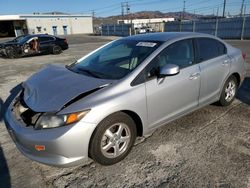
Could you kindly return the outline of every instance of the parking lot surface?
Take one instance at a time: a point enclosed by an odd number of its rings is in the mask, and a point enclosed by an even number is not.
[[[0,58],[0,108],[1,112],[0,121],[0,187],[77,187],[180,187],[243,187],[250,188],[250,92],[250,41],[227,41],[231,44],[247,52],[247,65],[248,75],[240,89],[237,99],[233,104],[228,107],[221,107],[214,105],[210,105],[186,116],[170,123],[157,130],[147,138],[141,138],[128,156],[124,160],[117,164],[110,166],[102,166],[91,161],[75,167],[69,168],[59,168],[47,166],[32,161],[26,158],[17,150],[6,129],[3,118],[4,108],[6,104],[6,100],[13,88],[37,71],[48,64],[60,64],[64,65],[70,63],[96,48],[115,38],[104,37],[82,36],[78,35],[69,37],[70,48],[59,55],[49,55],[24,58],[10,60],[8,59]]]

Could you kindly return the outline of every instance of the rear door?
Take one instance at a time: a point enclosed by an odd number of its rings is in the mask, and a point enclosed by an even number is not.
[[[227,50],[224,44],[217,40],[212,38],[197,38],[196,41],[196,45],[198,53],[198,59],[201,70],[201,85],[199,101],[200,105],[205,104],[213,102],[219,97],[220,91],[223,86],[223,84],[229,73],[230,67],[230,61],[231,61],[228,55],[227,54]]]
[[[195,64],[194,52],[193,43],[192,39],[187,39],[178,41],[170,45],[157,56],[148,66],[146,72],[147,80],[145,84],[146,86],[147,107],[148,111],[148,120],[151,128],[161,125],[161,124],[186,112],[197,107],[198,106],[198,102],[200,83],[200,69],[198,64]],[[180,73],[176,75],[172,76],[168,76],[164,78],[158,78],[155,73],[166,64],[177,64],[180,68]]]

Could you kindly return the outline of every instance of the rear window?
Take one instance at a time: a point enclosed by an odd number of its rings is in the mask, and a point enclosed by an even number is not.
[[[197,40],[197,44],[199,51],[199,62],[204,61],[226,54],[226,48],[224,44],[217,40],[209,38],[198,38]]]
[[[49,37],[45,36],[44,37],[40,37],[40,41],[42,42],[53,41],[54,39],[55,38],[51,37],[47,36]]]

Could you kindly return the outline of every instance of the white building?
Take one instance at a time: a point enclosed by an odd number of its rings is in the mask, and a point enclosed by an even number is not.
[[[150,25],[151,24],[158,23],[160,23],[172,21],[176,20],[173,18],[151,18],[149,19],[138,19],[122,20],[118,20],[118,24],[122,23],[129,24],[133,24],[134,26],[134,28],[139,28]]]
[[[93,25],[92,16],[90,15],[77,14],[73,15],[63,14],[27,14],[23,15],[0,15],[0,37],[9,36],[18,36],[24,34],[45,34],[45,33],[53,35],[59,35],[78,34],[93,33]]]

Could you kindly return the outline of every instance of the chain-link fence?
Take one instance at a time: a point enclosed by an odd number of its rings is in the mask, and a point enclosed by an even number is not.
[[[169,22],[165,23],[165,26],[164,31],[167,32],[196,32],[205,33],[217,36],[223,39],[249,39],[250,37],[250,17],[238,17],[236,18],[212,19],[213,20],[199,20],[176,22]]]
[[[205,33],[217,36],[223,39],[250,39],[250,17],[239,17],[235,18],[227,18],[219,19],[203,20],[181,21],[168,22],[164,23],[165,22],[159,23],[149,23],[145,29],[145,32],[196,32]],[[138,28],[136,28],[131,24],[110,24],[106,25],[102,25],[101,34],[105,36],[127,36],[137,34],[139,34]]]

